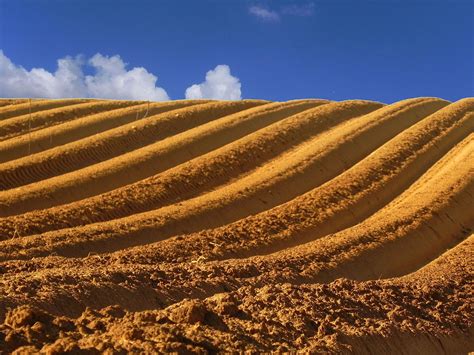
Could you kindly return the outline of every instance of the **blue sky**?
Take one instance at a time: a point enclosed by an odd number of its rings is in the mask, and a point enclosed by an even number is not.
[[[141,67],[158,78],[155,86],[163,88],[171,99],[183,98],[187,87],[204,82],[206,73],[220,64],[227,65],[230,72],[215,75],[217,81],[223,79],[235,93],[236,82],[240,81],[242,97],[275,100],[316,97],[338,100],[360,98],[390,103],[407,97],[436,96],[451,100],[473,95],[474,61],[474,18],[472,1],[454,0],[376,0],[267,1],[227,0],[175,1],[145,0],[0,0],[0,48],[11,63],[28,71],[38,67],[54,74],[60,57],[81,55],[84,63],[99,52],[106,58],[117,54],[127,65],[126,70]],[[101,82],[93,78],[94,92],[88,85],[86,93],[99,92]],[[4,79],[0,84],[0,93],[4,96],[11,92]],[[211,95],[215,87],[198,87],[202,95]],[[84,75],[94,75],[95,67],[83,65]],[[53,90],[50,95],[60,95]]]

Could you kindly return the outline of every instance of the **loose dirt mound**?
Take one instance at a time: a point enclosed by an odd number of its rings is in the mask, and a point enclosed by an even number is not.
[[[389,105],[368,101],[295,100],[284,103],[248,100],[238,102],[182,101],[159,103],[93,100],[0,100],[0,345],[5,352],[135,352],[296,351],[334,353],[463,353],[474,350],[473,284],[474,228],[474,99],[468,98],[452,103],[436,98],[414,98]]]

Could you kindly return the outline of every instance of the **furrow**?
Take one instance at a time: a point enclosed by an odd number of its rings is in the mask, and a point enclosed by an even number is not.
[[[240,257],[271,252],[305,242],[350,226],[367,217],[399,194],[422,174],[431,165],[472,130],[474,117],[470,112],[472,108],[472,102],[461,101],[437,112],[402,133],[360,162],[325,184],[287,203],[264,212],[216,229],[182,237],[177,237],[161,243],[158,251],[149,260],[172,261],[192,260],[203,256],[208,260]],[[275,189],[270,190],[275,193]]]
[[[150,243],[173,235],[192,232],[225,224],[247,216],[253,213],[257,213],[289,200],[315,187],[339,174],[401,131],[447,104],[443,100],[431,99],[407,101],[394,106],[390,109],[384,108],[367,115],[347,121],[299,146],[293,150],[264,165],[245,177],[199,197],[160,209],[112,221],[35,236],[28,241],[37,254],[41,249],[43,254],[48,250],[66,256],[85,255],[89,252],[108,252],[135,245]],[[33,244],[37,244],[39,248],[33,248]],[[367,137],[375,137],[369,141]]]
[[[153,209],[191,197],[236,178],[298,144],[348,119],[362,115],[379,108],[380,104],[361,101],[354,101],[328,104],[321,100],[321,105],[284,119],[231,143],[155,176],[104,194],[70,204],[10,217],[0,220],[0,229],[6,239],[18,234],[23,236],[46,231],[117,218]]]
[[[130,310],[159,309],[187,298],[206,298],[218,293],[242,287],[260,287],[289,282],[293,284],[330,282],[342,276],[360,280],[377,279],[384,276],[411,273],[397,280],[410,283],[415,288],[429,286],[431,290],[437,284],[443,284],[467,272],[472,274],[472,251],[472,237],[462,241],[472,233],[465,230],[465,224],[474,222],[467,209],[473,197],[465,193],[473,190],[472,168],[459,163],[473,158],[474,149],[474,133],[452,150],[425,174],[400,197],[361,224],[310,243],[275,254],[239,260],[170,264],[151,262],[141,263],[136,253],[144,251],[144,246],[103,256],[93,255],[83,259],[67,259],[56,257],[38,258],[30,260],[2,263],[2,293],[8,293],[7,288],[16,289],[21,285],[34,285],[33,290],[50,290],[45,299],[40,292],[28,293],[10,301],[0,300],[2,310],[19,302],[33,304],[56,314],[76,315],[84,310],[84,305],[96,300],[95,307],[118,304]],[[62,268],[69,270],[66,283]],[[456,247],[445,253],[446,248],[457,243]],[[398,279],[374,281],[391,283]],[[37,271],[41,270],[41,278],[37,277]],[[70,295],[64,303],[64,294]],[[378,266],[385,274],[379,274]]]
[[[425,265],[470,235],[474,227],[474,217],[470,210],[474,193],[474,134],[471,134],[434,166],[398,198],[372,216],[355,226],[307,244],[266,256],[253,258],[257,267],[261,267],[268,262],[268,266],[274,271],[291,261],[300,275],[300,282],[323,282],[340,277],[362,280],[392,277],[406,274],[414,271]]]
[[[183,100],[161,103],[143,104],[128,108],[116,110],[90,117],[83,121],[79,120],[71,127],[83,136],[87,132],[88,137],[35,154],[0,164],[0,189],[5,190],[25,185],[82,168],[100,162],[141,147],[199,124],[199,120],[194,120],[186,125],[185,123],[189,120],[185,115],[190,115],[192,111],[187,112],[185,108],[199,104],[206,104],[204,100]],[[71,125],[62,132],[70,141]],[[54,142],[59,136],[55,134]]]
[[[289,316],[293,324],[297,314],[310,314],[315,311],[320,313],[320,322],[330,314],[341,324],[341,316],[354,320],[354,310],[361,313],[356,317],[367,318],[367,308],[381,320],[390,319],[409,320],[407,314],[414,314],[415,325],[421,321],[426,325],[429,319],[445,326],[449,315],[454,315],[456,329],[469,326],[470,322],[460,321],[462,312],[451,312],[463,305],[472,303],[472,284],[474,235],[470,237],[429,264],[408,276],[386,280],[359,282],[343,279],[338,279],[328,284],[317,283],[300,285],[268,282],[263,285],[254,285],[241,278],[242,286],[225,281],[227,274],[219,275],[217,265],[189,264],[173,269],[161,264],[151,266],[135,265],[108,265],[96,256],[80,260],[53,258],[39,259],[11,264],[3,264],[4,276],[0,289],[0,313],[2,320],[7,311],[21,305],[33,306],[59,316],[79,317],[82,313],[99,315],[109,312],[93,312],[85,310],[86,305],[93,305],[97,309],[113,305],[120,305],[109,310],[145,311],[146,324],[156,328],[160,322],[150,320],[166,319],[163,314],[150,316],[154,312],[178,310],[191,297],[196,305],[204,304],[208,310],[218,310],[217,306],[221,306],[219,315],[231,314],[229,306],[253,303],[265,308],[265,312],[248,312],[254,315],[268,315],[268,311],[274,307],[271,303],[282,298],[278,294],[278,289],[287,291],[288,295],[298,297],[293,301],[283,298],[290,311]],[[309,303],[307,310],[292,313],[295,303],[299,305]],[[44,265],[40,279],[34,270]],[[8,290],[28,290],[12,295]],[[64,276],[63,267],[70,271],[70,275]],[[447,314],[439,318],[439,312],[444,309]],[[394,318],[395,314],[404,314],[403,318]],[[304,297],[299,293],[305,290],[309,293]],[[449,307],[439,307],[440,300]],[[280,324],[287,329],[287,321]],[[135,314],[132,319],[137,319],[141,315]],[[202,283],[204,274],[208,282]],[[315,301],[321,304],[314,305]]]
[[[257,102],[239,102],[219,103],[200,109],[193,110],[196,117],[203,119],[220,118],[150,145],[106,161],[80,170],[23,187],[19,190],[12,190],[0,192],[0,198],[3,214],[8,215],[25,212],[30,210],[49,207],[96,195],[145,178],[158,173],[238,139],[256,130],[296,113],[318,105],[319,101],[307,100],[294,102],[269,104],[261,107],[255,107]],[[48,194],[49,200],[44,199],[43,193]]]
[[[10,139],[24,135],[43,129],[49,129],[59,124],[98,113],[124,107],[137,105],[140,102],[132,101],[95,101],[91,102],[86,102],[69,105],[33,113],[31,115],[27,114],[20,116],[16,116],[0,122],[0,141],[4,141],[6,145]]]
[[[401,133],[354,166],[321,186],[278,207],[219,228],[161,242],[158,251],[154,252],[150,260],[159,261],[178,261],[195,259],[201,256],[208,260],[246,257],[252,255],[270,253],[310,241],[353,225],[374,213],[400,194],[422,175],[425,171],[459,142],[472,132],[474,125],[474,100],[462,100],[433,114]]]
[[[3,110],[7,107],[5,106],[9,106],[21,104],[29,101],[27,100],[29,99],[0,99],[0,110],[4,111]],[[38,100],[36,100],[33,102],[38,102]],[[1,117],[0,119],[1,121]]]
[[[283,282],[302,283],[329,282],[337,278],[344,277],[359,280],[377,279],[397,276],[410,273],[427,264],[471,234],[474,227],[474,219],[469,209],[472,201],[474,191],[473,164],[461,164],[467,161],[472,162],[474,157],[474,134],[471,134],[448,153],[402,194],[396,199],[359,224],[311,242],[264,256],[256,256],[245,259],[222,261],[218,263],[234,278],[239,276],[254,285],[263,285],[269,282]],[[134,248],[108,258],[107,262],[112,264],[117,257],[125,262],[138,263],[137,259],[130,257],[142,249]],[[148,246],[149,254],[153,254],[153,250]],[[158,250],[158,242],[154,250]]]
[[[0,99],[0,194],[0,340],[3,352],[100,351],[136,352],[145,349],[157,352],[218,352],[223,351],[337,353],[466,353],[471,350],[474,333],[474,277],[474,97],[452,103],[436,98],[414,98],[388,105],[362,100],[335,102],[314,99],[272,103],[260,100],[228,101],[192,100],[158,103],[129,101],[127,106],[74,118],[57,112],[74,112],[75,107],[97,107],[118,101]],[[4,149],[22,154],[2,162]],[[29,132],[22,135],[26,123]]]
[[[148,108],[148,104],[144,104],[125,108],[112,110],[80,118],[51,127],[39,130],[30,134],[14,138],[0,143],[0,153],[4,153],[10,156],[9,160],[16,159],[47,150],[84,138],[121,125],[144,116]],[[150,110],[157,106],[158,113],[164,109],[165,111],[177,108],[189,106],[194,104],[193,102],[181,101],[171,101],[173,102],[157,103],[150,104]]]
[[[17,116],[21,116],[29,113],[31,108],[31,112],[34,113],[45,110],[48,110],[60,107],[88,102],[94,101],[87,99],[64,99],[54,100],[46,99],[48,100],[40,99],[41,100],[33,99],[31,101],[31,106],[29,99],[20,99],[21,101],[17,103],[8,106],[0,107],[0,121],[1,121]]]
[[[432,269],[442,260],[447,260],[443,255],[448,248],[454,248],[453,253],[466,247],[462,241],[471,235],[474,224],[474,218],[470,212],[474,190],[473,166],[460,163],[474,159],[474,134],[471,134],[447,154],[398,198],[358,225],[309,243],[268,255],[243,259],[205,262],[195,259],[193,263],[178,263],[173,267],[152,259],[153,252],[160,250],[160,243],[143,247],[139,247],[102,256],[94,256],[84,259],[79,263],[95,265],[97,274],[102,266],[113,265],[124,279],[132,276],[131,269],[135,279],[143,280],[135,265],[143,265],[143,275],[152,280],[159,280],[158,293],[163,297],[168,296],[167,302],[176,302],[186,297],[208,297],[223,290],[247,286],[257,287],[288,282],[293,284],[324,283],[343,277],[358,280],[370,280],[405,275],[404,280],[413,280],[413,272],[425,266],[424,274],[440,275]],[[147,254],[151,259],[146,259],[141,253]],[[460,242],[460,248],[454,247]],[[200,245],[193,245],[198,249]],[[191,285],[188,280],[193,280]]]

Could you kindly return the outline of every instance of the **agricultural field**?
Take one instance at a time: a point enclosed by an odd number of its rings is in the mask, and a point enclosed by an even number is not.
[[[390,104],[361,100],[333,101],[310,99],[283,102],[192,100],[156,102],[85,99],[38,100],[0,98],[0,342],[4,352],[149,352],[212,353],[218,351],[302,351],[314,353],[389,353],[448,354],[474,352],[474,207],[474,97],[451,102],[436,98],[413,98]]]

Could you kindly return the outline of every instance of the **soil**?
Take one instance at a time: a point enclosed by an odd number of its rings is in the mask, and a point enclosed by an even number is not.
[[[453,103],[435,98],[413,98],[388,105],[362,100],[336,102],[308,99],[280,103],[257,100],[232,101],[182,101],[159,103],[95,100],[0,100],[0,244],[0,347],[4,353],[82,353],[175,352],[181,353],[262,352],[456,354],[474,351],[473,283],[474,247],[474,132],[474,98],[466,98]],[[49,134],[59,138],[49,147],[41,144]],[[30,153],[19,148],[31,136]],[[24,131],[25,124],[35,128],[33,132]]]

